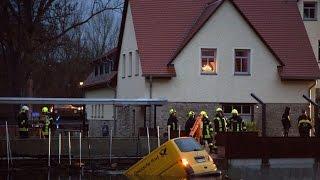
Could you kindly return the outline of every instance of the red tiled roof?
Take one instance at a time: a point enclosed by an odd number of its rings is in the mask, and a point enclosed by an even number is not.
[[[168,66],[171,62],[200,29],[216,10],[225,0],[174,0],[170,1],[166,0],[130,0],[135,31],[141,60],[143,75],[156,75],[160,76],[173,75],[175,71],[173,67]],[[320,78],[320,72],[317,64],[303,23],[297,6],[296,1],[280,0],[229,0],[235,7],[273,54],[282,66],[278,69],[282,79],[316,79]]]

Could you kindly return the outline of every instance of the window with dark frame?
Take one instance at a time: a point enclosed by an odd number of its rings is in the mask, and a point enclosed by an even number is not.
[[[320,63],[320,40],[318,40],[318,60]]]
[[[304,2],[303,7],[303,19],[306,20],[316,20],[317,18],[317,2]]]
[[[201,74],[216,74],[217,67],[216,66],[216,54],[217,50],[212,48],[201,48]]]
[[[127,55],[123,54],[122,63],[122,78],[125,78],[126,72],[126,56]]]
[[[253,114],[254,112],[254,105],[252,104],[223,104],[222,107],[224,113],[227,118],[228,116],[228,118],[232,116],[231,111],[234,109],[236,109],[244,121],[252,121],[254,116]]]
[[[104,65],[102,63],[100,66],[100,74],[101,76],[104,72]]]
[[[98,74],[99,68],[96,64],[95,69],[95,71],[94,72],[96,77]]]
[[[135,58],[135,75],[138,76],[139,74],[139,70],[140,62],[139,64],[140,59],[138,50],[136,50],[135,55],[136,55]]]
[[[250,49],[235,49],[235,58],[234,56],[235,64],[235,74],[250,74]]]
[[[128,76],[131,77],[132,75],[133,64],[132,60],[133,60],[132,56],[132,52],[129,52],[129,61],[128,59],[129,63],[129,65],[128,69],[129,67],[128,72]]]

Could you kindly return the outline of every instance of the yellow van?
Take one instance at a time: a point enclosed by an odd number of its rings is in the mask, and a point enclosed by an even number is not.
[[[194,138],[188,137],[184,137],[180,138],[176,138],[166,142],[158,148],[153,151],[148,155],[128,169],[125,173],[126,176],[164,176],[185,177],[203,175],[221,175],[221,171],[217,170],[217,168],[213,160],[210,156]]]

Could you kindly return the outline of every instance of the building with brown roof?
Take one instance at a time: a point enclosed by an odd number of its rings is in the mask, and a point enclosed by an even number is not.
[[[116,98],[163,98],[169,101],[168,105],[157,108],[157,115],[156,122],[164,131],[167,121],[169,108],[176,108],[178,115],[179,123],[183,129],[187,113],[190,109],[199,112],[204,109],[212,119],[216,107],[222,107],[226,115],[230,115],[231,109],[236,108],[244,119],[248,121],[255,121],[261,130],[261,107],[249,94],[254,93],[267,104],[267,135],[281,136],[282,132],[281,116],[286,106],[291,107],[291,117],[294,123],[302,109],[309,109],[309,104],[301,96],[305,94],[315,100],[316,82],[320,77],[320,73],[317,61],[319,57],[320,23],[320,1],[268,0],[168,0],[126,0],[123,15],[118,47],[118,65]],[[125,126],[119,126],[119,135],[128,136],[135,135],[136,128],[143,125],[143,108],[134,107],[122,113],[127,113]],[[154,124],[150,119],[145,125],[153,128]],[[295,126],[290,134],[298,134]],[[149,117],[153,116],[153,111],[149,110]],[[119,119],[119,123],[125,124]]]
[[[92,63],[93,70],[84,82],[82,86],[85,93],[85,98],[108,98],[112,99],[116,98],[117,74],[117,69],[118,63],[117,58],[117,48],[114,48],[101,57],[95,59]],[[105,105],[98,104],[94,105],[87,105],[86,108],[87,119],[89,124],[89,130],[90,136],[102,136],[102,127],[108,127],[108,130],[110,130],[110,127],[113,127],[114,117],[114,107],[111,105]]]

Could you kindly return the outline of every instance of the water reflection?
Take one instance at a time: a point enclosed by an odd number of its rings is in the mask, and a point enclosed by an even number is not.
[[[108,171],[97,173],[86,173],[82,171],[73,172],[69,172],[66,170],[52,170],[48,171],[45,169],[30,169],[26,170],[19,170],[13,171],[9,173],[0,173],[0,180],[26,180],[30,179],[35,180],[128,180],[175,180],[178,178],[160,177],[136,177],[126,178],[125,176],[114,173],[114,175],[108,175]],[[261,168],[253,166],[254,167],[231,167],[227,173],[230,179],[234,179],[238,180],[242,179],[259,180],[266,180],[270,179],[281,180],[313,180],[320,179],[320,167],[313,167],[307,168],[303,167],[291,168],[278,167],[274,168]],[[203,177],[199,178],[190,178],[193,180],[218,180],[223,179],[222,177],[218,178],[208,177]],[[180,178],[179,180],[184,180],[184,178]]]

